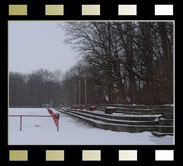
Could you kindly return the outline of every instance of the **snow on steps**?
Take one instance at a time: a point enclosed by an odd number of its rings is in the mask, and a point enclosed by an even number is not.
[[[96,115],[89,114],[84,111],[68,111],[71,112],[77,115],[82,115],[80,116],[84,115],[82,116],[89,118],[96,120],[99,120],[105,122],[109,122],[117,124],[124,124],[133,125],[137,125],[141,124],[141,125],[145,124],[152,125],[157,125],[157,121],[153,120],[155,121],[138,121],[130,120],[114,119],[114,118],[112,119]]]
[[[96,113],[92,115],[88,113],[92,113],[88,111],[69,110],[59,109],[58,111],[66,113],[70,115],[81,119],[93,126],[109,130],[117,131],[130,132],[141,132],[148,131],[160,133],[165,133],[165,135],[173,135],[173,126],[163,126],[159,125],[158,121],[142,121],[141,122],[139,118],[138,121],[134,121],[131,119],[124,120],[114,119],[115,117],[115,115],[112,119],[107,117],[112,117],[106,114],[107,118],[102,118],[104,117],[100,115],[102,114],[97,114],[96,116]],[[150,116],[146,116],[146,118],[148,117]],[[151,119],[146,119],[149,120]],[[139,117],[138,115],[137,117]],[[155,120],[155,116],[154,119]]]
[[[106,114],[101,111],[97,112],[96,111],[94,112],[93,110],[93,112],[85,110],[78,110],[68,109],[69,111],[73,111],[85,113],[97,116],[99,116],[110,119],[128,120],[135,121],[153,121],[162,116],[160,115],[162,114],[154,115],[134,115],[126,113],[124,114],[118,113],[114,113],[114,115],[110,114]]]
[[[170,133],[165,133],[153,131],[152,133],[154,136],[161,137],[168,135],[173,135]]]
[[[133,121],[137,121],[141,123],[142,122],[147,122],[147,124],[149,124],[155,121],[159,121],[159,124],[165,126],[173,126],[173,116],[172,118],[168,117],[163,114],[159,114],[162,112],[158,112],[157,114],[150,114],[148,111],[148,114],[142,113],[144,114],[135,114],[130,112],[120,113],[119,112],[111,114],[106,114],[102,111],[95,111],[81,110],[77,109],[77,110],[72,109],[74,111],[78,112],[85,113],[96,116],[100,116],[109,119],[115,119],[124,120],[122,121],[127,120],[132,122]],[[66,109],[71,111],[72,110],[69,108],[68,108]]]
[[[138,105],[134,104],[132,105],[116,104],[112,104],[114,105],[109,105],[107,106],[112,106],[116,108],[116,112],[120,113],[137,114],[137,115],[140,114],[153,115],[158,114],[162,114],[162,116],[168,119],[173,119],[173,113],[174,105],[170,104],[166,105]],[[98,106],[97,108],[104,111],[106,107],[101,105],[102,106]]]

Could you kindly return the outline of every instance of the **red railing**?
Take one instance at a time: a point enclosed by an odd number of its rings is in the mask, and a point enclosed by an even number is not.
[[[57,128],[57,131],[59,131],[59,114],[55,114],[52,110],[48,108],[48,111],[51,116],[52,116]]]
[[[9,117],[20,117],[20,131],[22,131],[23,121],[23,117],[52,117],[56,125],[57,129],[58,132],[59,130],[59,114],[54,114],[52,110],[49,110],[51,111],[47,111],[51,114],[49,115],[9,115]],[[50,113],[51,112],[53,113]]]

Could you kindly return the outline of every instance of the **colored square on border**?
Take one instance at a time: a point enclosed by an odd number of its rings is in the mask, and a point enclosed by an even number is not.
[[[166,15],[173,15],[173,5],[155,5],[155,15],[161,15],[159,16],[163,15],[161,16]]]
[[[64,161],[64,150],[46,150],[46,161]]]
[[[9,5],[9,15],[12,16],[26,16],[27,14],[27,5]]]
[[[62,15],[60,16],[64,15],[64,5],[45,5],[45,15],[51,16],[51,15],[55,16],[53,15]]]
[[[174,159],[174,151],[172,150],[156,150],[155,153],[155,160],[158,161],[173,161]]]
[[[28,151],[26,150],[10,150],[9,153],[9,160],[12,161],[28,161]]]
[[[82,153],[82,160],[85,161],[100,161],[101,159],[101,151],[99,150],[83,150]]]
[[[137,161],[137,150],[119,150],[119,161]]]
[[[137,5],[118,5],[118,15],[137,15]]]
[[[89,15],[87,16],[92,15],[96,15],[96,16],[100,15],[100,5],[82,5],[82,15],[84,16],[86,16]]]

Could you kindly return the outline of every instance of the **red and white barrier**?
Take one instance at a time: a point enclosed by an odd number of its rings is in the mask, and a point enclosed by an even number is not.
[[[23,124],[23,117],[39,117],[37,118],[41,117],[45,118],[46,117],[52,117],[56,125],[57,129],[58,132],[59,130],[59,114],[55,114],[52,110],[48,109],[48,111],[50,115],[9,115],[9,117],[19,117],[20,119],[20,131],[22,131],[23,127],[22,128]]]
[[[49,113],[52,117],[56,125],[57,129],[58,132],[59,130],[59,114],[55,114],[52,110],[48,108],[48,111]]]

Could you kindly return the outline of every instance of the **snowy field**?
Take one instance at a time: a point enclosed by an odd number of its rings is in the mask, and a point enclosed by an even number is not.
[[[59,125],[60,131],[58,132],[55,124],[52,118],[48,117],[45,118],[39,117],[34,118],[30,117],[23,117],[23,128],[20,132],[20,117],[9,117],[9,145],[174,145],[174,137],[170,136],[158,137],[154,136],[149,132],[136,133],[118,132],[96,128],[93,127],[76,118],[70,116],[63,113],[59,113],[60,115]],[[26,115],[49,115],[47,109],[41,108],[9,108],[9,115],[19,115],[17,114]]]

